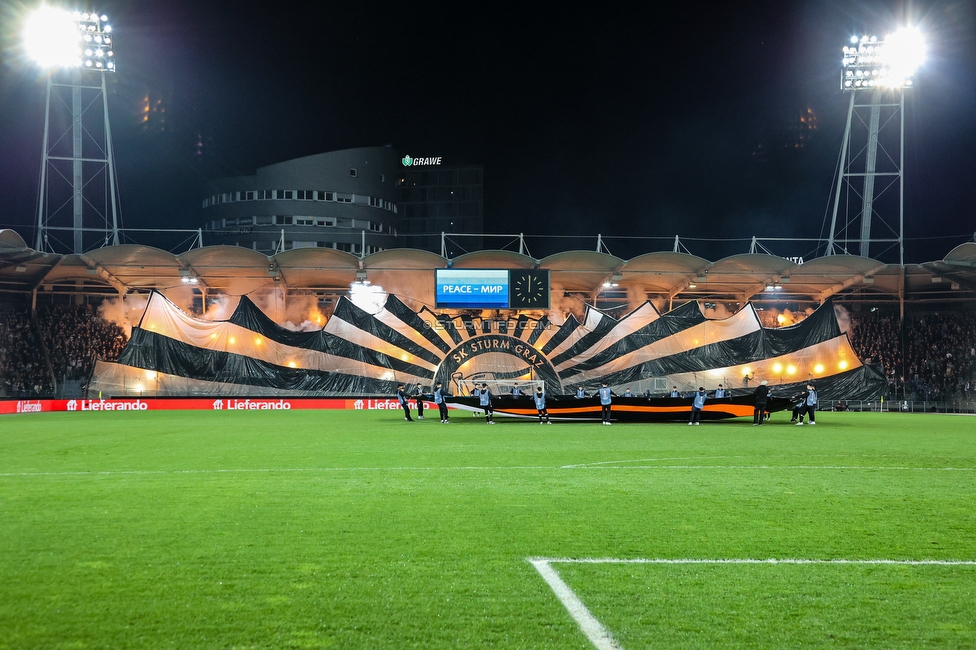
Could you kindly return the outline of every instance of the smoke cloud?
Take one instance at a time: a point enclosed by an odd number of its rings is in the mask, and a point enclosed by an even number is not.
[[[122,298],[113,298],[104,300],[98,308],[99,316],[122,327],[127,338],[131,337],[132,327],[140,322],[148,304],[148,296],[140,294],[130,294]]]
[[[287,294],[281,286],[277,285],[259,288],[248,295],[251,301],[269,318],[282,327],[294,331],[316,331],[322,329],[326,322],[326,316],[319,310],[317,297],[313,294]]]
[[[349,298],[356,305],[368,313],[375,314],[382,310],[387,298],[387,294],[381,286],[372,284],[367,281],[361,282],[353,282],[350,286]]]
[[[852,339],[854,335],[854,324],[847,309],[840,305],[835,303],[833,306],[838,325],[842,333],[849,333]]]
[[[570,314],[574,315],[579,321],[583,320],[585,313],[585,308],[584,303],[571,294],[567,294],[563,286],[558,283],[551,283],[550,308],[547,315],[550,322],[557,326],[561,326],[568,318]]]

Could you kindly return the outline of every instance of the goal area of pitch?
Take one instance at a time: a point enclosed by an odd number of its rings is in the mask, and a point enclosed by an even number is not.
[[[527,396],[535,393],[538,387],[542,387],[546,391],[545,380],[497,379],[457,379],[455,388],[457,392],[455,394],[461,396],[471,396],[476,387],[480,388],[481,384],[487,384],[493,396],[512,395],[513,388],[517,385],[522,394]]]

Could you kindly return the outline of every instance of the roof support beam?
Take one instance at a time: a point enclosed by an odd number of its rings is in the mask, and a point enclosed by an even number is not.
[[[817,300],[821,303],[830,297],[853,285],[862,283],[868,277],[872,276],[887,266],[883,264],[879,264],[873,268],[868,270],[861,274],[851,277],[844,281],[834,285],[826,289],[819,294]]]
[[[107,282],[117,290],[120,295],[125,295],[128,291],[128,287],[124,283],[87,255],[82,254],[78,256],[89,268],[95,270],[98,276]]]

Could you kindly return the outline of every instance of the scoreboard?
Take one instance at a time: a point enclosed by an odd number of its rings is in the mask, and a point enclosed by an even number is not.
[[[540,269],[437,269],[435,273],[435,303],[437,308],[514,309],[548,309],[550,305],[549,271]]]

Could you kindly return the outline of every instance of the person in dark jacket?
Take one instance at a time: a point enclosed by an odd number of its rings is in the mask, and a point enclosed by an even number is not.
[[[403,384],[399,384],[397,392],[397,398],[405,414],[405,420],[413,422],[410,412],[410,407],[407,395]]]
[[[423,392],[421,384],[417,383],[413,391],[415,398],[418,416],[418,419],[424,419],[424,411]]]
[[[754,422],[753,426],[761,426],[764,420],[769,392],[768,386],[766,380],[762,380],[760,384],[756,389],[754,395],[755,399],[754,414]]]

